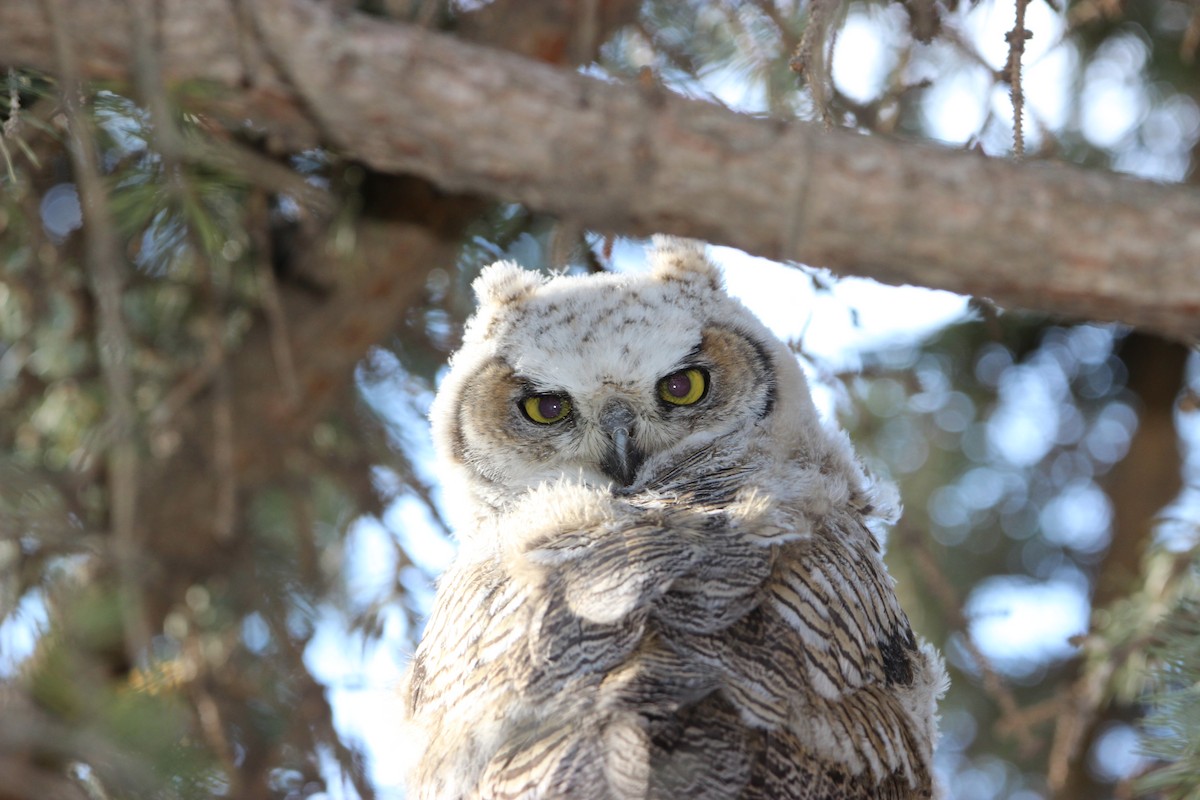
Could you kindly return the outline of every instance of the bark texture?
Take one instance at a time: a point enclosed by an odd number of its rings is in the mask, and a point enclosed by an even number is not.
[[[772,258],[791,259],[895,283],[911,283],[989,297],[1002,305],[1031,308],[1071,317],[1117,320],[1192,341],[1200,332],[1200,194],[1194,188],[1162,185],[1053,164],[1018,165],[973,154],[741,115],[653,87],[616,85],[429,31],[351,14],[308,0],[259,0],[239,5],[217,0],[164,0],[157,24],[167,80],[182,90],[205,83],[205,108],[230,120],[254,120],[284,149],[325,142],[383,172],[416,174],[450,189],[518,201],[594,228],[633,235],[661,231],[693,236]],[[123,81],[129,74],[128,24],[119,0],[73,0],[80,69],[92,77]],[[7,0],[0,8],[0,64],[54,69],[40,0]]]

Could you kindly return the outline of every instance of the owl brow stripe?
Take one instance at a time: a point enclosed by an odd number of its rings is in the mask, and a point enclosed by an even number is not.
[[[751,346],[755,353],[760,366],[765,376],[767,386],[766,403],[758,418],[763,419],[772,412],[776,401],[777,389],[777,382],[773,363],[764,345],[759,341],[749,336],[744,332],[736,330]]]
[[[454,410],[453,423],[449,432],[451,441],[451,452],[455,459],[462,463],[467,463],[470,449],[466,439],[464,414],[466,409],[464,398],[470,391],[470,386],[459,386],[456,406]],[[494,356],[477,365],[474,371],[476,375],[481,375],[493,368],[505,369],[510,375],[514,372],[510,364],[503,358],[499,356]]]
[[[454,422],[450,430],[451,446],[451,452],[454,458],[461,463],[466,461],[468,448],[464,431],[464,405],[460,403],[454,410]]]
[[[777,381],[773,362],[764,344],[739,327],[716,324],[712,324],[705,327],[709,329],[718,330],[735,335],[748,344],[753,352],[755,361],[763,378],[766,388],[765,405],[757,417],[762,420],[773,411],[777,397]]]
[[[556,394],[569,397],[569,394],[561,387],[542,383],[530,378],[513,373],[512,380],[517,383],[525,397],[544,394]]]
[[[696,362],[703,354],[703,337],[691,350],[678,361],[675,368],[676,370],[685,369],[694,366]]]

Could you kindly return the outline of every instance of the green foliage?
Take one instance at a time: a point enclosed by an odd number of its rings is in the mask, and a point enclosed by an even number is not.
[[[1194,800],[1200,797],[1200,601],[1191,596],[1176,606],[1161,627],[1160,640],[1154,654],[1161,662],[1153,672],[1156,688],[1150,699],[1151,711],[1143,723],[1145,752],[1162,763],[1139,780],[1140,790],[1171,800]]]
[[[341,536],[362,505],[336,470],[293,467],[295,482],[248,504],[230,553],[197,555],[238,565],[214,576],[185,563],[181,581],[144,553],[140,587],[118,580],[118,557],[110,530],[108,390],[97,357],[96,298],[86,270],[74,186],[59,177],[69,173],[60,116],[52,127],[24,125],[58,101],[22,90],[19,112],[30,158],[12,161],[0,198],[0,529],[0,650],[26,622],[19,609],[45,609],[49,620],[29,633],[39,637],[36,649],[16,673],[2,677],[32,703],[5,708],[6,722],[36,731],[27,752],[60,777],[109,798],[206,797],[236,795],[243,780],[276,784],[279,795],[321,782],[317,751],[346,764],[347,776],[362,767],[332,729],[328,707],[302,659],[318,618],[344,602],[336,586]],[[147,113],[127,97],[101,90],[89,98],[109,202],[124,252],[122,306],[134,383],[135,451],[145,464],[177,447],[174,418],[205,392],[262,310],[266,230],[275,220],[252,176],[212,166],[220,159],[194,157],[220,150],[202,118],[179,112],[175,118],[184,152],[163,154]],[[317,427],[313,450],[334,462],[358,460],[358,434],[332,420]],[[153,604],[162,622],[145,649],[137,646],[130,603]],[[305,171],[317,178],[330,160],[309,157]],[[64,204],[48,211],[42,200],[53,188]]]

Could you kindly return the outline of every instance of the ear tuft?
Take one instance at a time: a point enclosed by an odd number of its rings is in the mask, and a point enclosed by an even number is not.
[[[670,236],[656,235],[652,240],[653,250],[650,257],[652,275],[659,280],[675,280],[699,284],[719,292],[724,290],[724,284],[721,272],[706,256],[704,243],[696,240]]]
[[[480,306],[491,305],[510,305],[520,302],[534,292],[545,282],[545,278],[539,274],[525,269],[510,261],[500,261],[485,267],[472,285]]]

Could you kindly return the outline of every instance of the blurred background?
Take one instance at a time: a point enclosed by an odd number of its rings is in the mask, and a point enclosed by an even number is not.
[[[287,153],[251,129],[223,129],[174,89],[164,117],[139,93],[89,85],[81,112],[64,103],[60,79],[12,67],[0,100],[0,798],[402,798],[398,682],[455,543],[444,518],[425,414],[473,302],[468,286],[484,265],[503,258],[546,271],[641,270],[646,244],[485,198],[451,196],[412,178],[377,174],[324,148]],[[1196,565],[1200,533],[1200,359],[1183,344],[1117,325],[1031,315],[976,298],[838,277],[813,265],[773,264],[730,249],[712,248],[731,290],[795,347],[828,423],[846,427],[871,469],[898,484],[906,512],[888,539],[888,563],[915,628],[944,650],[954,683],[942,706],[941,779],[952,799],[1200,797],[1200,621]],[[1056,160],[1168,182],[1194,182],[1200,135],[1200,2],[1175,0],[1004,1],[664,0],[601,4],[360,0],[358,12],[451,31],[615,81],[655,83],[738,111],[1033,160]],[[411,260],[404,286],[344,290],[390,259]],[[98,179],[112,223],[101,231],[80,212],[89,177]],[[578,29],[577,7],[591,7],[591,38],[581,46],[545,48]],[[91,176],[69,150],[71,132],[85,130],[97,157]],[[1018,74],[1008,67],[1018,10],[1029,33]],[[1013,82],[1023,87],[1023,123],[1014,131]],[[106,246],[119,256],[114,270],[94,258]]]

